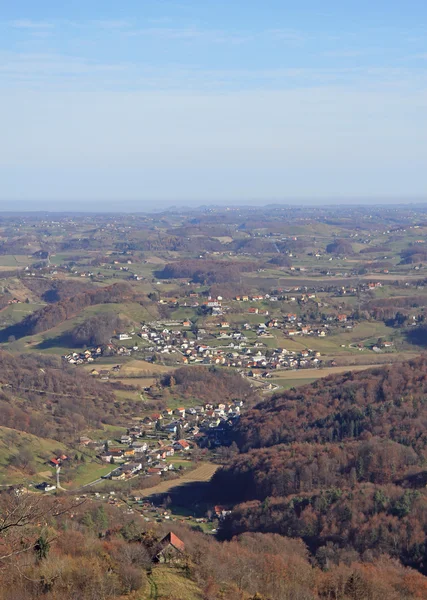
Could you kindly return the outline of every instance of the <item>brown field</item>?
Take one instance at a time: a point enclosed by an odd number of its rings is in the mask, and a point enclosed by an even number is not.
[[[133,379],[138,379],[154,378],[158,375],[168,373],[177,368],[177,366],[167,366],[159,364],[151,363],[140,360],[132,360],[122,364],[121,370],[117,373],[117,377],[112,376],[118,380],[127,380],[122,382],[131,384]],[[97,360],[96,362],[82,366],[83,369],[87,371],[104,369],[111,369],[114,364],[120,364],[120,358],[116,356],[117,362],[113,359],[108,361]]]
[[[355,356],[350,358],[353,364],[340,365],[333,367],[329,367],[314,369],[305,369],[271,372],[275,381],[280,380],[317,379],[350,371],[359,371],[391,364],[405,360],[409,360],[417,357],[420,353],[400,353],[398,354],[388,354],[373,356],[371,365],[367,362],[361,363],[371,357],[361,356]],[[337,361],[341,359],[339,357]],[[360,364],[356,364],[360,361]]]
[[[131,360],[123,365],[120,371],[120,377],[127,377],[131,376],[142,377],[155,376],[159,374],[163,374],[168,373],[172,370],[176,368],[175,366],[168,366],[137,360]]]
[[[214,236],[214,239],[216,239],[222,243],[225,244],[225,243],[229,243],[233,242],[233,238],[230,236]]]
[[[115,377],[114,375],[110,377],[110,381],[117,382],[127,385],[134,386],[135,388],[140,387],[148,387],[156,383],[157,379],[151,374],[144,377],[119,377],[121,376]]]
[[[166,493],[171,491],[174,488],[187,484],[209,481],[220,466],[210,463],[203,463],[192,471],[184,475],[181,478],[169,481],[165,481],[153,487],[142,490],[134,493],[142,496],[148,496]]]
[[[168,262],[164,259],[156,256],[152,256],[146,259],[146,263],[151,264],[165,264]]]
[[[321,369],[308,369],[290,370],[290,371],[274,373],[274,379],[277,380],[279,379],[284,380],[290,379],[294,380],[298,379],[321,378],[349,371],[360,371],[375,367],[375,364],[365,364],[361,365],[341,366],[323,368]]]

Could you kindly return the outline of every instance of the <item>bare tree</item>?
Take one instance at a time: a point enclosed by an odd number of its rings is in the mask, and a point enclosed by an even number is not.
[[[22,491],[14,489],[0,493],[0,537],[2,541],[0,548],[0,567],[1,562],[16,555],[26,552],[34,548],[40,533],[39,528],[48,524],[50,519],[61,515],[82,504],[83,502],[74,502],[68,497],[47,497],[26,490]],[[34,540],[31,533],[32,528],[37,528],[38,532]]]

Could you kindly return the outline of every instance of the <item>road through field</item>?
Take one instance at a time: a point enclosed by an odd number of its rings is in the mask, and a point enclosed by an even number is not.
[[[134,493],[141,496],[146,497],[153,495],[168,493],[174,488],[189,484],[200,482],[206,482],[210,480],[214,474],[221,466],[210,463],[203,463],[195,469],[184,475],[181,478],[162,482],[159,484],[151,488],[147,488]]]

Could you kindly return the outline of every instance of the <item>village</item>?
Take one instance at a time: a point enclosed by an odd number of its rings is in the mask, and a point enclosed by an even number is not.
[[[341,329],[352,330],[354,326],[352,313],[333,310],[312,291],[303,291],[299,286],[288,290],[275,290],[273,294],[242,295],[225,302],[221,296],[200,298],[198,293],[191,292],[184,298],[161,298],[158,302],[174,310],[191,309],[195,315],[179,320],[166,319],[142,323],[124,332],[119,332],[106,344],[69,353],[62,358],[70,364],[79,365],[94,363],[97,359],[115,357],[119,359],[133,356],[151,363],[157,361],[170,365],[189,364],[214,365],[242,369],[246,376],[260,377],[259,368],[267,372],[262,374],[267,378],[269,370],[316,368],[323,366],[321,353],[310,348],[309,340],[315,338],[325,338]],[[98,369],[94,366],[91,375],[107,380],[120,370],[121,365],[117,364],[110,369]],[[327,291],[338,296],[356,295],[357,289],[350,286]],[[286,348],[286,343],[296,339],[301,340],[300,348]],[[380,288],[381,282],[363,284],[368,289]],[[307,317],[308,310],[301,310],[313,305],[312,318]],[[287,312],[281,306],[291,307],[295,309]],[[276,310],[265,308],[270,303]]]
[[[77,442],[78,446],[91,452],[99,463],[111,464],[111,470],[101,478],[113,481],[127,481],[138,477],[140,487],[151,487],[150,477],[159,476],[171,478],[181,473],[183,464],[189,467],[202,448],[214,448],[220,445],[226,435],[227,431],[240,416],[244,404],[242,400],[233,403],[205,404],[189,408],[179,407],[175,409],[169,408],[145,417],[136,424],[129,425],[127,432],[116,439],[93,439],[87,436],[81,436]],[[61,468],[73,461],[66,454],[59,454],[48,459],[48,465],[56,469],[58,476]],[[41,491],[47,492],[55,490],[59,482],[59,477],[56,485],[51,482],[44,482],[35,487]]]

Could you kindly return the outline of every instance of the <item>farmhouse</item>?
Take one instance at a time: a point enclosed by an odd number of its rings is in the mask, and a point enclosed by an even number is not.
[[[173,533],[169,532],[159,543],[156,549],[154,558],[154,562],[158,562],[163,563],[176,561],[180,559],[185,550],[185,546],[183,542]]]

